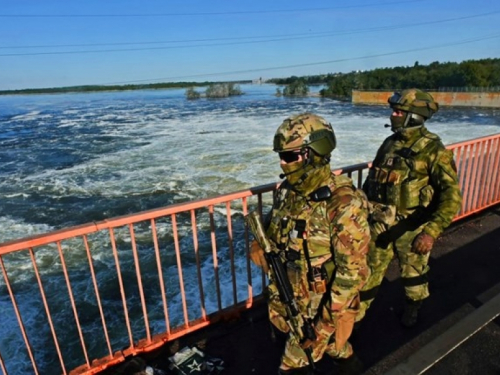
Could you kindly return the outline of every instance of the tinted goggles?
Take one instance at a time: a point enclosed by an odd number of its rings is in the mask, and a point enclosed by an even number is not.
[[[389,96],[388,102],[389,104],[394,105],[399,104],[403,104],[401,101],[402,97],[400,93],[396,92],[390,97]]]
[[[298,161],[301,154],[301,152],[299,151],[285,151],[283,152],[279,152],[279,155],[280,159],[287,163]]]

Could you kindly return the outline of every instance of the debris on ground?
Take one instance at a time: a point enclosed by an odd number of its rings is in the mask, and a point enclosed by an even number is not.
[[[196,347],[185,347],[169,358],[171,363],[169,369],[173,375],[217,375],[221,373],[223,369],[224,362],[220,359],[209,356],[204,353]]]

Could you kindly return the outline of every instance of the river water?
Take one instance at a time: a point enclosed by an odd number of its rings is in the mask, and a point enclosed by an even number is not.
[[[309,111],[322,115],[333,124],[339,144],[332,154],[332,166],[336,168],[371,160],[380,144],[391,132],[382,125],[388,122],[389,108],[377,106],[359,106],[316,97],[298,98],[275,97],[276,85],[242,85],[243,96],[214,100],[201,99],[193,101],[185,100],[184,90],[132,91],[128,92],[24,96],[0,96],[0,242],[185,201],[239,190],[276,181],[280,172],[277,155],[272,151],[272,139],[277,126],[289,115]],[[499,109],[442,108],[427,125],[430,130],[439,134],[446,145],[452,143],[500,132]],[[17,350],[18,344],[22,344],[16,319],[9,307],[10,301],[3,278],[0,278],[0,314],[3,322],[0,326],[0,356],[9,363],[9,374],[31,373],[26,354]],[[42,374],[59,373],[51,370],[57,359],[43,351],[44,338],[31,336],[30,340],[38,350],[37,358]],[[19,292],[29,294],[33,277],[23,276],[23,266],[19,266],[8,276],[17,282]],[[27,304],[22,314],[27,326],[37,324],[37,316],[44,312]],[[48,255],[44,262],[48,269],[54,260]],[[78,275],[71,279],[78,291]],[[74,365],[84,363],[78,358]]]

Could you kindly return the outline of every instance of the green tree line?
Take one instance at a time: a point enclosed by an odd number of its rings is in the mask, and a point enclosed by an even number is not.
[[[51,88],[28,89],[12,90],[0,90],[0,95],[25,94],[45,94],[68,93],[82,93],[89,92],[112,91],[146,90],[159,89],[184,88],[195,86],[210,86],[219,83],[217,82],[210,82],[206,81],[204,82],[168,82],[162,83],[140,84],[116,85],[89,85]],[[230,84],[241,83],[251,83],[251,81],[239,81]]]
[[[355,71],[348,73],[334,73],[301,77],[293,76],[288,78],[271,80],[272,84],[289,85],[298,81],[304,82],[309,85],[323,84],[327,86],[319,92],[324,97],[340,99],[350,99],[352,90],[388,90],[403,89],[415,87],[433,91],[443,87],[458,87],[462,88],[473,87],[491,87],[500,86],[500,59],[492,59],[468,60],[460,63],[450,62],[443,63],[433,62],[428,65],[421,65],[417,62],[411,67],[380,68],[367,71]]]
[[[367,71],[353,71],[349,73],[332,73],[299,77],[293,76],[286,78],[276,78],[268,80],[269,83],[286,86],[283,90],[277,89],[276,95],[293,96],[308,95],[309,90],[308,86],[315,85],[322,85],[326,87],[320,91],[321,96],[339,99],[350,99],[352,90],[392,90],[416,87],[428,90],[438,90],[442,87],[491,87],[500,86],[500,59],[495,58],[476,60],[469,60],[458,63],[454,62],[441,63],[436,61],[428,65],[420,65],[417,60],[413,66],[401,66],[390,68],[380,68]],[[227,84],[227,82],[165,82],[163,83],[119,85],[89,85],[65,87],[13,90],[0,90],[0,94],[38,94],[138,90],[153,89],[186,88]],[[243,84],[252,82],[247,80],[233,82]],[[220,90],[213,91],[213,97],[217,97]],[[191,90],[192,99],[196,98],[196,93]]]

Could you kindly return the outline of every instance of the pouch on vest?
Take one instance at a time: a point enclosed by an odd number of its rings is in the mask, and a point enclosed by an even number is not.
[[[309,281],[309,286],[310,290],[317,294],[323,294],[326,292],[327,288],[327,277],[326,273],[323,269],[323,267],[312,267],[312,280]]]
[[[434,195],[434,190],[432,186],[430,185],[426,185],[420,192],[420,205],[423,207],[428,207],[431,202]]]
[[[401,199],[400,204],[398,208],[403,209],[409,209],[416,208],[421,205],[421,190],[428,185],[429,177],[423,179],[417,180],[411,180],[406,182],[402,184],[401,191]]]
[[[368,190],[367,194],[369,199],[377,200],[381,200],[380,184],[379,184],[377,179],[380,168],[374,167],[373,168],[369,170],[368,179]]]
[[[404,182],[408,176],[409,172],[408,170],[391,170],[388,174],[388,178],[391,182],[386,185],[386,198],[385,203],[389,205],[395,205],[399,210],[402,206],[403,197],[402,196],[402,191],[404,184]]]
[[[331,257],[321,264],[312,267],[312,280],[309,281],[310,290],[317,294],[324,294],[327,290],[329,285],[331,285],[331,281],[335,270],[335,263]]]
[[[386,185],[386,202],[387,204],[397,206],[395,207],[400,208],[401,196],[401,186],[400,184],[394,185],[390,184],[392,185]]]

